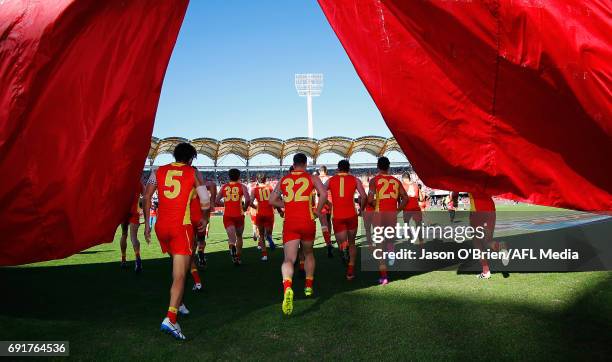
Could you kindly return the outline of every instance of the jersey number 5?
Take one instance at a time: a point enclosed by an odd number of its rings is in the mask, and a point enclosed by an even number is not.
[[[172,199],[176,198],[179,194],[181,190],[181,185],[179,181],[173,177],[179,177],[183,175],[183,171],[179,170],[169,170],[166,174],[164,185],[172,190],[164,190],[164,196],[168,198],[168,199]]]

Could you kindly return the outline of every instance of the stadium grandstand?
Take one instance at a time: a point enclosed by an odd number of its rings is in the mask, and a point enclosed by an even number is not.
[[[267,137],[248,140],[240,138],[229,138],[221,140],[210,138],[197,138],[190,140],[182,137],[152,138],[144,172],[147,178],[151,169],[155,168],[154,163],[158,156],[172,153],[176,145],[183,142],[190,142],[195,148],[198,153],[212,160],[212,166],[196,166],[206,180],[214,180],[218,186],[229,181],[226,171],[232,168],[239,168],[243,174],[243,182],[253,182],[257,173],[264,173],[272,183],[281,178],[291,165],[282,162],[287,157],[299,152],[306,154],[312,161],[308,168],[309,172],[314,172],[322,165],[327,166],[333,175],[336,164],[318,164],[317,161],[321,155],[332,153],[349,160],[355,153],[364,152],[376,157],[384,156],[394,151],[399,153],[405,157],[395,138],[387,138],[379,136],[365,136],[354,139],[340,136],[319,139],[300,137],[283,140],[277,138]],[[430,207],[436,207],[445,208],[445,197],[450,193],[445,190],[431,189],[421,182],[407,159],[403,162],[391,162],[391,174],[398,178],[405,174],[410,174],[422,184],[423,190],[428,196],[430,201]],[[367,190],[369,179],[377,173],[376,163],[351,163],[352,173],[361,179]],[[278,164],[256,165],[251,165],[250,161],[255,157],[262,154],[267,154],[275,158]],[[244,162],[242,165],[221,165],[219,161],[224,157],[230,155],[236,156]],[[468,203],[467,194],[462,193],[459,203],[464,205]],[[512,201],[495,198],[497,203],[503,203]]]
[[[282,163],[287,156],[300,152],[305,153],[312,161],[310,168],[314,169],[320,166],[317,161],[321,155],[332,153],[349,160],[355,153],[364,152],[376,157],[382,156],[394,151],[403,155],[402,151],[395,139],[376,136],[366,136],[355,139],[340,136],[317,139],[301,137],[284,140],[268,137],[249,140],[238,138],[229,138],[221,140],[210,138],[197,138],[190,140],[179,137],[171,137],[160,139],[153,136],[145,170],[150,169],[158,156],[165,154],[171,154],[175,146],[182,142],[190,142],[196,149],[199,155],[203,155],[212,160],[212,166],[197,166],[207,179],[212,179],[223,182],[224,176],[223,171],[235,167],[246,173],[247,179],[251,179],[251,172],[264,172],[271,178],[276,178],[290,166]],[[277,159],[277,164],[263,165],[254,166],[249,163],[253,158],[262,154],[267,154]],[[356,174],[375,174],[375,163],[360,163],[352,166]],[[410,164],[407,160],[403,162],[392,162],[393,173],[413,172]],[[223,156],[234,155],[244,161],[244,165],[220,165],[219,162]],[[331,169],[335,169],[335,165],[326,165]]]

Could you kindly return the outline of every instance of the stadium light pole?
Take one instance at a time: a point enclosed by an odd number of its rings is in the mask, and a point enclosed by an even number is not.
[[[300,74],[295,74],[295,85],[298,95],[302,97],[306,97],[307,101],[308,132],[308,138],[314,138],[314,132],[312,112],[312,97],[320,96],[323,86],[323,74],[319,73],[304,73]]]

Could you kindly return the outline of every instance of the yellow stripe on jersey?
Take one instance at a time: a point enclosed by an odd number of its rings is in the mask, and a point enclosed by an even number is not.
[[[194,199],[195,189],[192,188],[192,189],[188,198],[187,197],[187,201],[184,216],[183,221],[183,225],[191,225],[190,204],[190,203],[193,197]]]

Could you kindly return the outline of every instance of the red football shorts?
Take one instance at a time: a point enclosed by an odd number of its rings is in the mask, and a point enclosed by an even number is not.
[[[334,233],[335,232],[336,233],[355,230],[358,228],[358,219],[356,215],[355,216],[347,218],[335,218],[335,216],[332,220]]]
[[[316,225],[314,220],[289,220],[285,219],[283,227],[283,243],[285,243],[294,240],[299,240],[303,241],[310,242],[314,241],[316,233]]]
[[[272,230],[274,222],[274,216],[272,215],[257,215],[255,219],[255,224],[259,227],[263,226],[265,229]]]
[[[398,221],[397,218],[397,212],[385,211],[383,212],[375,212],[373,218],[373,224],[376,226],[391,227],[395,227]]]
[[[226,229],[231,226],[233,226],[237,229],[241,229],[245,227],[244,226],[245,220],[244,215],[235,217],[229,216],[225,216],[224,214],[223,218],[223,222],[225,230]]]
[[[193,230],[193,226],[191,225],[172,226],[172,227],[156,223],[155,227],[155,231],[161,247],[162,252],[172,255],[192,255]]]
[[[422,212],[419,207],[418,209],[405,210],[404,213],[404,218],[410,220],[410,218],[414,219],[417,223],[421,222],[423,219]]]

